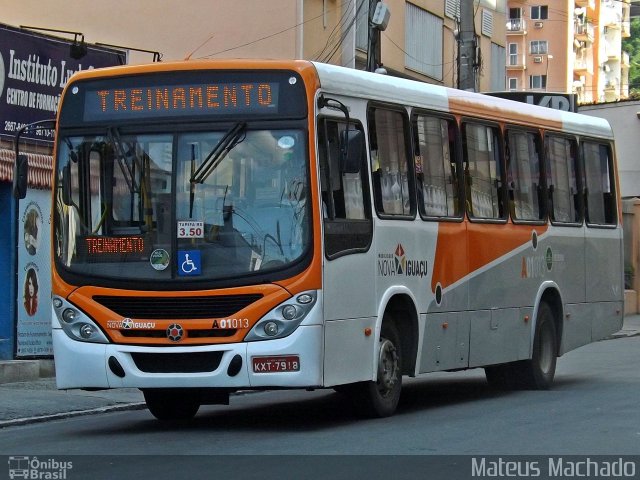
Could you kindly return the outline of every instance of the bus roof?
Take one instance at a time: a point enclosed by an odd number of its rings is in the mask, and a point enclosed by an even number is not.
[[[302,60],[276,60],[221,59],[217,60],[196,60],[110,67],[79,72],[74,75],[69,83],[80,80],[174,71],[185,71],[215,69],[240,70],[255,69],[290,69],[300,73],[307,78],[312,74],[317,75],[321,87],[324,91],[384,102],[394,103],[461,115],[466,115],[530,126],[536,126],[564,131],[568,133],[613,139],[613,133],[607,121],[600,118],[552,109],[481,94],[454,89],[446,87],[327,64]]]
[[[613,133],[607,121],[600,118],[533,105],[481,94],[405,79],[320,63],[313,63],[318,72],[322,89],[331,92],[386,102],[404,104],[426,109],[484,118],[488,120],[504,121],[529,126],[536,126],[564,131],[568,133],[613,139]]]

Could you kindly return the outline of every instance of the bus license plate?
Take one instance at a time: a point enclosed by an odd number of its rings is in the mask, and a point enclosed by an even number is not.
[[[300,363],[298,355],[292,355],[288,356],[255,357],[252,357],[253,367],[253,372],[258,373],[294,372],[300,370]]]

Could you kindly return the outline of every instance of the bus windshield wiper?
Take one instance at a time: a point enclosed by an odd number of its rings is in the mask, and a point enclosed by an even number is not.
[[[191,184],[199,183],[202,184],[219,165],[229,152],[244,140],[246,126],[246,122],[238,122],[226,133],[214,147],[201,164],[192,174],[190,181]]]
[[[133,156],[134,163],[139,167],[141,163],[140,159],[138,157],[134,147],[126,151],[118,130],[117,128],[109,128],[107,131],[107,135],[116,153],[116,157],[126,183],[130,191],[130,192],[137,193],[140,191],[136,182],[133,169],[127,164],[126,159],[131,156]]]

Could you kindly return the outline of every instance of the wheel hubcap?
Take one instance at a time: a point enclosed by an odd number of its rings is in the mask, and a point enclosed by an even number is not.
[[[377,380],[379,391],[384,395],[392,391],[397,381],[398,375],[398,360],[397,351],[392,342],[386,339],[382,339],[380,350],[378,366],[378,382]]]

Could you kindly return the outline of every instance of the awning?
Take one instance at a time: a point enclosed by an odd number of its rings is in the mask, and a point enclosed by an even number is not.
[[[53,160],[52,156],[48,155],[29,153],[24,153],[28,158],[29,169],[28,176],[28,186],[32,188],[41,189],[52,189],[52,170]],[[7,149],[0,149],[0,181],[13,182],[13,172],[15,160],[15,151]]]

